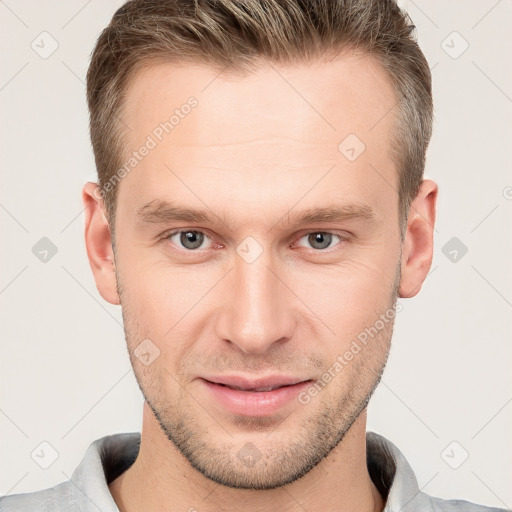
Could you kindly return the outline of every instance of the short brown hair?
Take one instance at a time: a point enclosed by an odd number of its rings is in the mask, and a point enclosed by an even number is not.
[[[410,205],[423,179],[426,151],[431,137],[433,113],[430,68],[413,35],[414,26],[407,14],[400,10],[393,0],[130,0],[120,8],[98,38],[87,74],[87,98],[90,115],[90,132],[100,186],[111,227],[115,214],[116,187],[105,187],[122,164],[123,104],[128,83],[138,70],[157,61],[179,61],[187,63],[204,63],[216,68],[246,73],[265,60],[278,63],[302,63],[311,59],[334,58],[346,49],[367,53],[383,66],[395,89],[396,100],[391,148],[391,155],[398,171],[398,195],[401,227],[403,236]]]

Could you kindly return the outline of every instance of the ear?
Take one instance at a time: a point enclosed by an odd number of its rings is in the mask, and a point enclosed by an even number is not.
[[[85,240],[89,262],[93,273],[97,288],[102,297],[108,302],[115,305],[120,305],[120,299],[117,290],[114,257],[110,228],[104,212],[104,203],[100,187],[95,183],[89,182],[84,185],[82,193],[82,197],[85,208]]]
[[[412,202],[410,207],[406,233],[402,246],[401,265],[401,278],[399,292],[399,297],[406,298],[415,296],[420,290],[431,266],[433,255],[433,237],[436,214],[436,204],[438,189],[437,184],[431,180],[423,180],[416,197]]]

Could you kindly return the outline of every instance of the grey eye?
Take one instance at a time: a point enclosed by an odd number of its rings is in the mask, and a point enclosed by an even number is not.
[[[201,231],[185,230],[187,231],[180,231],[173,233],[169,235],[169,239],[171,239],[175,236],[179,235],[179,243],[186,249],[192,250],[200,248],[206,237]]]
[[[313,249],[320,250],[325,249],[330,247],[334,237],[341,239],[338,235],[326,232],[313,232],[301,238],[307,238],[307,241]]]

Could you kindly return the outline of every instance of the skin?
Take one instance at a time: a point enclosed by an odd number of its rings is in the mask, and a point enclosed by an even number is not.
[[[88,255],[100,295],[110,303],[122,305],[127,345],[137,381],[145,397],[140,453],[134,464],[108,486],[120,510],[297,511],[309,510],[382,511],[385,503],[370,478],[366,465],[366,407],[386,365],[394,325],[392,320],[306,405],[295,399],[271,416],[250,418],[229,413],[210,396],[198,376],[236,374],[259,376],[280,373],[318,381],[363,330],[375,325],[380,315],[392,309],[397,297],[412,297],[418,293],[431,265],[437,184],[425,179],[410,209],[404,241],[400,238],[396,168],[389,155],[393,116],[385,115],[395,103],[394,91],[383,69],[367,57],[346,54],[334,62],[266,66],[243,78],[222,74],[206,66],[154,64],[134,77],[126,98],[125,121],[131,129],[125,137],[127,154],[141,146],[154,129],[192,95],[199,103],[119,184],[115,224],[115,253],[103,203],[95,183],[87,183],[82,191],[87,213],[85,235]],[[207,209],[217,216],[213,222],[145,221],[136,213],[145,205],[170,200],[187,208]],[[372,218],[354,215],[332,222],[326,220],[297,226],[291,223],[299,210],[335,204],[370,207]],[[337,146],[351,132],[364,142],[366,149],[355,161],[348,161]],[[136,347],[147,338],[160,350],[159,357],[146,367],[134,354]],[[252,236],[263,251],[255,261],[248,263],[235,250]],[[249,442],[256,448],[260,458],[251,467],[236,455]],[[175,229],[200,231],[197,250],[181,236],[165,237]],[[322,247],[313,234],[332,233]]]

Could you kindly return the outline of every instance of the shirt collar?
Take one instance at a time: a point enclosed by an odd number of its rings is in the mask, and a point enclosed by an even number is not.
[[[108,435],[93,442],[89,447],[84,457],[71,476],[71,481],[75,499],[83,511],[101,510],[105,512],[118,512],[117,506],[107,486],[134,463],[139,451],[141,435],[137,432]],[[370,431],[366,433],[367,449],[367,465],[372,480],[386,501],[384,512],[411,512],[419,510],[429,512],[433,510],[428,496],[420,491],[414,472],[406,459],[399,449],[382,435]]]
[[[433,511],[431,502],[428,495],[420,491],[416,477],[412,468],[403,454],[394,444],[383,436],[374,432],[366,432],[367,446],[367,464],[372,480],[383,496],[387,497],[384,512],[411,512],[421,510],[425,512]]]

